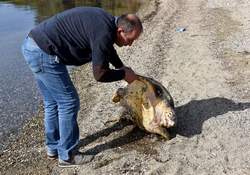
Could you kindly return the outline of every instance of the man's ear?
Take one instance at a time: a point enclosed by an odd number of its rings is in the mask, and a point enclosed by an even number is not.
[[[124,29],[120,27],[117,28],[117,33],[121,34],[123,31],[124,33]]]

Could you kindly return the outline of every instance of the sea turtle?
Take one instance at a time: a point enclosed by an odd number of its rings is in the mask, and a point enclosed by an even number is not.
[[[161,135],[166,139],[170,139],[169,134],[166,129],[172,127],[176,124],[176,118],[174,108],[174,103],[173,99],[170,94],[164,86],[160,83],[149,77],[139,76],[137,80],[128,85],[124,88],[119,88],[112,97],[112,101],[115,103],[121,102],[119,103],[128,110],[131,117],[130,119],[140,128],[145,130],[151,133],[155,133]]]

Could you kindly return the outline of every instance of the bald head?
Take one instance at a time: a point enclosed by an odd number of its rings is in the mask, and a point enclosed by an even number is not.
[[[118,18],[117,23],[117,27],[119,27],[123,29],[126,33],[136,29],[137,31],[138,29],[141,33],[143,30],[142,24],[138,16],[134,14],[124,14],[119,17]]]
[[[115,42],[119,47],[126,46],[131,46],[134,41],[139,37],[143,30],[141,21],[140,20],[135,14],[125,14],[118,17],[117,22],[117,26]]]

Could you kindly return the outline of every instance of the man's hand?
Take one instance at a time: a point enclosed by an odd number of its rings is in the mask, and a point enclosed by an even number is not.
[[[128,83],[130,84],[131,83],[138,78],[137,77],[137,76],[131,68],[127,67],[123,66],[125,67],[120,68],[125,71],[125,75],[124,80]]]

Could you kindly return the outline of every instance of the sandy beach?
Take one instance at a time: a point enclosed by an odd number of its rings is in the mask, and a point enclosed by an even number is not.
[[[110,102],[112,95],[117,88],[125,86],[126,82],[104,83],[99,83],[95,81],[92,74],[91,65],[85,65],[78,68],[72,73],[72,77],[78,90],[81,101],[81,107],[78,118],[81,135],[79,150],[85,153],[95,155],[94,159],[90,162],[77,168],[62,169],[57,166],[57,161],[47,160],[44,146],[43,129],[43,113],[41,107],[39,114],[26,124],[18,139],[11,142],[7,149],[0,153],[0,159],[1,165],[0,174],[76,174],[115,175],[119,174],[150,175],[250,175],[250,53],[250,0],[151,0],[149,4],[142,7],[138,13],[143,22],[144,31],[140,38],[131,47],[117,48],[119,54],[124,63],[131,67],[139,74],[151,77],[161,82],[169,91],[174,98],[178,120],[177,127],[171,131],[173,138],[167,141],[153,134],[148,134],[135,127],[132,123],[122,119],[122,108]]]

